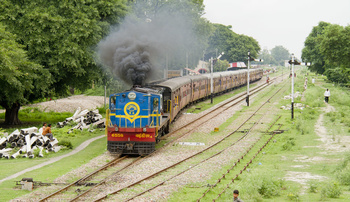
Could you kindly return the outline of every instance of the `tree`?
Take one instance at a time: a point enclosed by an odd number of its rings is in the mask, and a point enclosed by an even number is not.
[[[226,60],[222,60],[218,59],[213,67],[213,71],[216,72],[226,71],[229,66],[229,62]]]
[[[275,64],[277,63],[275,59],[273,58],[268,49],[263,49],[259,56],[260,59],[264,59],[263,60],[262,64]]]
[[[216,57],[216,49],[218,49],[218,53],[225,52],[222,58],[223,60],[234,61],[247,61],[247,54],[250,50],[252,57],[257,57],[259,50],[260,52],[260,47],[257,41],[253,38],[245,35],[241,35],[237,34],[231,30],[232,26],[227,26],[220,24],[214,24],[214,30],[209,39],[209,48],[208,46],[209,53],[207,57]]]
[[[29,59],[41,65],[51,73],[53,82],[50,88],[51,91],[61,94],[66,94],[69,87],[74,87],[84,89],[93,78],[100,75],[101,69],[95,64],[94,57],[94,47],[109,31],[111,25],[119,22],[121,18],[126,14],[126,0],[120,0],[61,1],[51,0],[37,0],[27,1],[3,0],[0,10],[0,19],[8,28],[10,32],[17,35],[17,42],[23,45],[28,55]]]
[[[312,31],[306,39],[304,43],[304,47],[302,51],[302,61],[305,62],[310,62],[311,64],[312,65],[308,68],[312,71],[316,72],[320,74],[323,74],[325,70],[324,68],[325,62],[323,55],[321,54],[320,47],[321,36],[323,35],[324,29],[330,25],[330,23],[322,22],[323,21],[319,22],[318,26],[313,27]]]
[[[280,65],[283,66],[285,60],[289,60],[290,56],[290,54],[288,50],[282,46],[276,46],[271,50],[271,54],[275,61],[276,61],[276,65]]]
[[[21,105],[44,95],[51,81],[51,76],[48,70],[46,70],[40,65],[30,61],[27,56],[26,51],[23,50],[23,46],[15,42],[16,36],[5,30],[4,26],[0,23],[0,85],[0,105],[6,110],[5,115],[5,124],[12,125],[20,124],[20,120],[18,118],[18,112]]]
[[[95,53],[94,46],[110,31],[110,25],[118,23],[127,11],[126,0],[101,0],[79,1],[34,0],[30,1],[2,0],[0,10],[0,20],[6,27],[8,32],[15,34],[15,40],[11,43],[17,42],[20,56],[13,53],[11,60],[19,62],[6,64],[5,68],[9,76],[4,79],[8,84],[14,85],[13,88],[18,89],[19,93],[9,93],[2,96],[1,104],[6,108],[6,119],[6,123],[11,124],[19,124],[18,113],[20,105],[28,101],[32,101],[37,96],[44,96],[42,93],[49,94],[67,95],[69,87],[76,88],[83,90],[87,88],[91,80],[101,77],[102,69],[95,63],[94,58]],[[27,67],[24,69],[13,70],[17,66],[22,66]],[[38,79],[44,74],[46,75],[45,79]],[[50,82],[46,81],[46,77],[50,79]],[[22,47],[26,52],[20,51]],[[41,85],[45,85],[46,91]],[[19,60],[22,56],[23,60]]]
[[[350,27],[349,25],[345,27],[339,25],[323,22],[319,22],[318,26],[313,27],[311,32],[304,42],[305,46],[302,52],[302,58],[304,62],[311,62],[310,70],[322,74],[326,74],[328,79],[334,82],[341,83],[350,83],[350,51],[348,47],[350,46]]]

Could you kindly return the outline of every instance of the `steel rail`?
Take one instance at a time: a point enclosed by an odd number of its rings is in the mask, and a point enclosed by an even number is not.
[[[249,147],[243,155],[239,158],[238,159],[233,165],[230,169],[228,169],[226,173],[222,175],[223,176],[219,178],[213,186],[209,187],[197,201],[198,202],[211,190],[219,184],[224,177],[225,179],[226,174],[230,173],[231,170],[240,163],[243,159],[251,150],[262,138],[264,136],[261,136],[256,142]],[[280,115],[266,131],[268,132],[272,126],[274,126],[277,121],[282,117]]]
[[[66,190],[71,187],[80,183],[86,180],[96,174],[103,170],[104,170],[120,161],[128,157],[126,156],[125,156],[121,158],[118,157],[98,169],[87,175],[79,179],[55,192],[39,200],[39,202],[45,201],[46,200]]]
[[[96,200],[94,201],[100,201],[106,198],[111,195],[113,195],[123,190],[131,187],[140,183],[145,180],[149,179],[171,168],[172,168],[181,163],[208,150],[220,143],[224,140],[229,137],[236,132],[258,112],[265,104],[269,102],[271,98],[275,96],[283,87],[276,92],[253,113],[247,120],[243,123],[233,132],[222,138],[222,139],[208,147],[176,163],[163,169],[144,178],[125,187],[119,189],[109,193],[104,196],[103,196]],[[245,137],[241,137],[238,141],[239,141]],[[216,154],[217,155],[220,153]]]
[[[188,126],[192,124],[202,118],[208,115],[224,106],[229,103],[237,100],[242,97],[245,99],[241,99],[237,102],[235,104],[244,100],[245,100],[246,92],[242,92],[241,94],[236,97],[233,98],[223,102],[219,103],[216,108],[200,116],[184,125],[177,129],[173,131],[162,137],[160,138],[163,139],[164,139],[179,131]],[[252,91],[251,95],[252,94],[256,94],[255,93],[260,91],[270,85],[270,84],[265,83],[263,84],[255,87],[251,89]],[[276,80],[276,78],[272,79],[275,80]]]
[[[233,183],[234,183],[235,179],[237,179],[240,174],[241,175],[253,161],[256,157],[267,145],[270,141],[276,134],[274,131],[273,134],[271,136],[265,143],[250,160],[244,167],[242,170],[240,170],[239,174],[238,174],[233,178],[232,178],[230,183],[227,184],[225,188],[224,188],[222,192],[221,191],[215,199],[213,199],[213,202],[214,202],[228,189],[230,184]],[[279,128],[280,129],[282,125],[280,125]],[[199,201],[201,200],[196,200]]]
[[[143,195],[143,194],[152,190],[162,185],[166,182],[192,169],[201,164],[218,155],[236,144],[246,137],[250,132],[258,123],[264,116],[264,115],[259,119],[260,120],[253,125],[252,125],[246,133],[233,143],[227,147],[209,157],[193,165],[179,173],[169,178],[154,186],[132,197],[124,201],[129,201],[136,198],[137,197]],[[238,131],[236,129],[234,132],[230,133],[230,135],[231,135]],[[247,121],[240,126],[243,126],[249,119]],[[260,137],[259,140],[261,139]],[[242,156],[241,158],[243,158]]]
[[[108,177],[106,178],[94,186],[87,190],[81,194],[70,200],[71,202],[74,201],[75,201],[85,195],[91,191],[95,188],[103,184],[107,181]],[[124,170],[140,160],[142,157],[140,156],[133,161],[127,165],[110,175],[111,176],[112,176],[122,171],[123,170]]]

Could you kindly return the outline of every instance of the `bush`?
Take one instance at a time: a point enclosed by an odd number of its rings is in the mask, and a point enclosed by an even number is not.
[[[311,193],[317,193],[318,191],[318,183],[312,181],[310,182],[309,183],[309,187],[308,191]]]
[[[63,140],[59,142],[58,145],[60,146],[64,146],[69,149],[73,149],[73,146],[71,142],[69,141]]]
[[[286,142],[282,145],[282,150],[291,150],[294,145],[295,147],[295,138],[288,138]]]
[[[335,171],[337,178],[340,182],[341,184],[346,185],[350,185],[350,154],[348,153],[345,157],[345,159],[340,163],[342,164],[338,165]]]
[[[267,176],[262,179],[262,182],[258,189],[259,195],[260,193],[263,197],[270,198],[274,196],[278,196],[280,195],[280,191],[284,181],[280,180],[275,180],[272,178]]]
[[[297,194],[289,193],[287,196],[289,200],[294,201],[299,201],[299,195]]]
[[[321,197],[324,198],[326,197],[331,198],[339,198],[342,192],[340,186],[339,188],[339,184],[337,182],[334,182],[326,184],[326,186],[322,189],[321,193]]]

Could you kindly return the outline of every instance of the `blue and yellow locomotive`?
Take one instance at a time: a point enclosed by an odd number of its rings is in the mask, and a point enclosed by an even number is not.
[[[170,123],[180,114],[181,110],[187,106],[210,97],[211,95],[210,74],[202,74],[195,76],[186,76],[174,78],[154,83],[144,87],[133,87],[131,90],[120,93],[112,94],[109,101],[110,107],[107,111],[106,124],[106,128],[108,144],[108,149],[111,153],[118,154],[131,154],[146,155],[152,153],[155,149],[155,145],[160,139],[160,137],[169,132]],[[239,70],[238,71],[222,72],[217,72],[213,73],[213,94],[218,95],[232,90],[241,86],[247,85],[247,70]],[[263,74],[262,69],[254,69],[250,71],[250,83],[261,79]]]
[[[113,94],[110,97],[110,107],[107,114],[108,119],[107,122],[108,150],[114,154],[131,154],[146,155],[153,152],[155,149],[155,144],[159,139],[159,134],[163,130],[159,130],[168,122],[167,116],[163,116],[162,108],[163,104],[162,93],[163,88],[152,88],[154,89],[147,88],[135,87],[129,91]]]

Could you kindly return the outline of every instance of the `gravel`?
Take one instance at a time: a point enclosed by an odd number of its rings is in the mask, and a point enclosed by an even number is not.
[[[206,180],[211,178],[212,173],[220,169],[224,165],[237,159],[241,153],[245,151],[245,147],[256,140],[257,136],[249,136],[238,145],[234,146],[217,156],[189,171],[167,182],[162,186],[155,189],[149,193],[135,199],[132,201],[166,201],[173,192],[177,191],[182,187],[190,183],[201,182],[204,187]],[[94,198],[99,197],[132,183],[193,154],[203,149],[203,146],[181,146],[174,143],[171,145],[166,145],[166,149],[158,154],[144,160],[131,167],[126,171],[114,176],[110,181],[115,182],[113,186],[108,186],[98,189],[101,191],[97,194],[94,194]],[[46,102],[47,105],[42,104],[39,106],[46,110],[49,109],[53,111],[65,110],[73,112],[79,105],[83,108],[89,108],[87,104],[89,103],[91,107],[103,104],[103,97],[96,97],[96,101],[90,97],[88,102],[85,96],[73,96],[64,100]],[[188,141],[191,142],[195,135],[200,135],[207,136],[216,127],[218,127],[234,114],[245,106],[246,102],[241,102],[240,104],[218,115],[213,119],[209,121],[198,129],[177,141],[182,142]],[[191,165],[190,163],[180,164],[178,169],[173,169],[163,174],[159,177],[150,179],[133,189],[138,190],[143,187],[153,185],[162,181]],[[105,157],[100,157],[87,165],[81,167],[56,180],[60,182],[69,181],[76,177],[73,173],[85,173],[87,167],[99,164],[107,159],[111,159],[106,154]],[[175,129],[200,115],[198,114],[183,114],[174,124],[171,129]],[[129,191],[123,192],[115,196],[111,196],[107,199],[113,201],[125,200],[134,194]],[[219,133],[208,139],[203,139],[207,146],[225,136],[228,133]],[[237,120],[237,124],[231,124],[230,129],[240,126],[238,122],[243,122],[244,118]],[[251,103],[254,102],[254,96],[251,96]],[[31,197],[36,195],[33,191]],[[56,107],[57,104],[61,107]]]
[[[78,95],[74,95],[76,96],[71,96],[66,98],[55,100],[29,105],[31,107],[37,107],[42,110],[46,112],[54,111],[55,112],[70,112],[74,113],[79,106],[82,109],[86,109],[90,110],[95,109],[104,105],[104,97],[102,96],[92,96]]]

